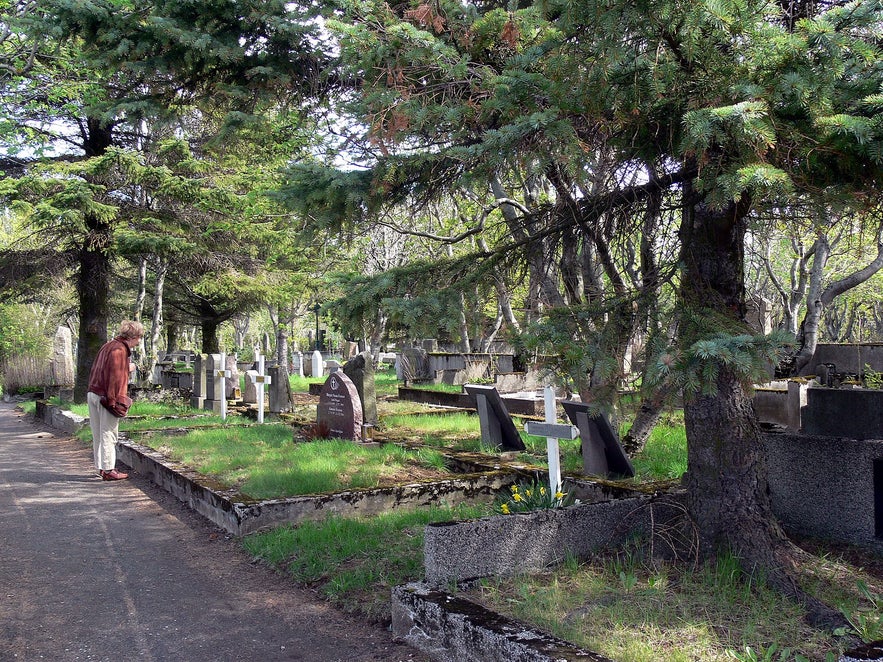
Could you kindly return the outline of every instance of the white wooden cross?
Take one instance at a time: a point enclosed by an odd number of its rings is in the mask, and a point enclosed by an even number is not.
[[[547,437],[547,450],[549,470],[549,483],[551,494],[554,495],[561,491],[561,481],[559,439],[574,439],[578,437],[580,431],[573,425],[557,423],[557,411],[554,390],[550,385],[544,389],[545,422],[528,421],[525,425],[525,430],[528,434]]]
[[[225,369],[226,365],[226,354],[220,353],[220,361],[221,369],[216,369],[215,376],[216,380],[215,395],[219,396],[220,404],[220,412],[222,420],[226,420],[227,413],[226,392],[226,379],[231,378],[231,371]]]
[[[258,413],[258,423],[264,423],[264,399],[265,395],[264,384],[271,384],[271,377],[265,374],[265,359],[263,355],[259,353],[258,358],[258,374],[254,375],[250,375],[256,387],[256,393]]]

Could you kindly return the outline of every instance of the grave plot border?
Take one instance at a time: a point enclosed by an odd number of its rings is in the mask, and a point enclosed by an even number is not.
[[[194,510],[233,535],[240,536],[280,524],[322,519],[330,514],[354,516],[379,514],[403,506],[414,507],[446,504],[453,505],[463,502],[492,502],[499,491],[516,482],[519,475],[503,470],[461,475],[445,481],[416,482],[392,487],[345,491],[319,495],[310,495],[268,500],[248,500],[234,490],[226,489],[208,477],[172,461],[149,447],[121,438],[117,445],[119,460],[173,495]]]

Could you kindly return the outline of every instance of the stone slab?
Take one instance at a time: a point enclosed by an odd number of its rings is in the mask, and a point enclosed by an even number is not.
[[[421,583],[412,583],[392,589],[392,628],[394,635],[427,654],[434,660],[456,662],[566,662],[586,661],[597,662],[613,662],[608,658],[577,647],[565,641],[531,628],[493,612],[473,602],[432,589]]]

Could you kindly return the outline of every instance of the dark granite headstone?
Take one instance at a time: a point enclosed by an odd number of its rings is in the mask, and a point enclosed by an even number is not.
[[[630,460],[621,447],[618,437],[604,413],[592,415],[588,404],[571,401],[563,401],[562,405],[569,419],[580,431],[583,460],[583,469],[585,474],[609,477],[615,476],[630,477],[634,476],[634,469]]]
[[[468,394],[475,396],[480,421],[482,440],[504,450],[525,450],[525,446],[509,414],[503,401],[495,387],[480,385],[467,385],[462,386]]]
[[[342,369],[354,384],[360,397],[363,415],[364,424],[376,425],[378,420],[374,365],[372,356],[370,352],[366,351],[360,353],[345,363]]]
[[[319,398],[317,417],[317,422],[327,424],[330,436],[334,438],[349,439],[361,442],[363,418],[360,398],[355,385],[345,373],[339,371],[330,375],[323,386]]]

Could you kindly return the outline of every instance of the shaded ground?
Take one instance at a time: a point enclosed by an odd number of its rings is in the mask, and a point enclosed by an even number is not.
[[[421,654],[395,641],[387,630],[362,623],[336,610],[311,593],[251,561],[234,540],[142,477],[120,482],[101,481],[92,469],[91,451],[75,440],[58,437],[6,403],[0,403],[0,640],[0,660],[160,660],[217,661],[242,660],[368,661],[428,660]]]

